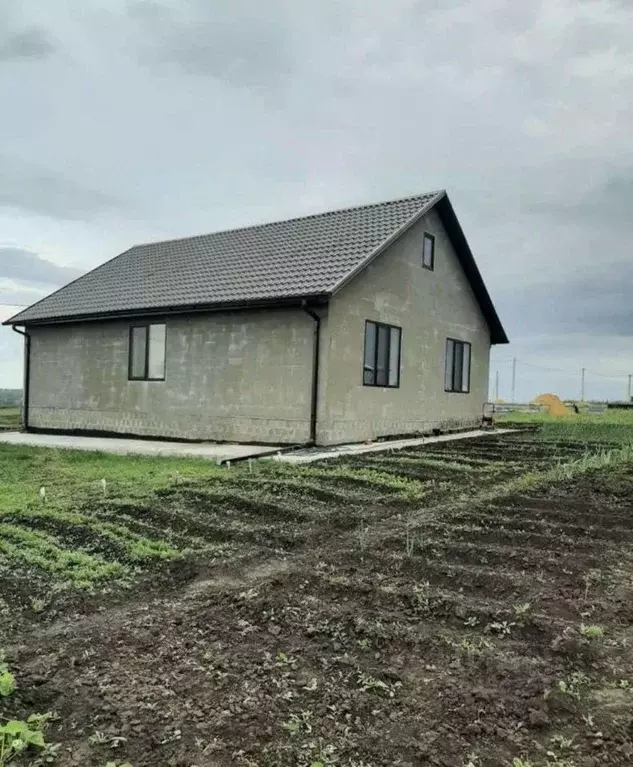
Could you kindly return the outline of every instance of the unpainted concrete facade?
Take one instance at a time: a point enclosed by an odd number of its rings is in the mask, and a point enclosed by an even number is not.
[[[29,426],[41,429],[99,431],[133,435],[200,440],[303,444],[310,440],[310,423],[315,322],[301,309],[269,310],[197,314],[150,319],[166,323],[166,375],[164,381],[128,381],[129,322],[121,320],[30,327],[31,357]],[[486,320],[437,213],[431,210],[329,300],[329,306],[316,309],[321,318],[317,420],[317,444],[327,445],[376,439],[383,436],[425,433],[434,428],[479,424],[487,396],[490,336]],[[394,324],[402,328],[400,388],[364,387],[362,383],[365,320]],[[445,350],[447,337],[472,343],[470,393],[444,392]],[[425,230],[436,236],[434,271],[421,268],[422,243]]]
[[[329,334],[323,345],[327,347],[327,371],[319,404],[318,443],[323,445],[376,439],[383,436],[424,433],[436,428],[476,425],[481,422],[488,389],[490,334],[484,315],[437,213],[432,209],[330,300],[328,314]],[[365,319],[398,326],[402,328],[400,388],[365,387],[362,381]],[[444,392],[446,338],[471,342],[470,393]],[[425,231],[436,236],[434,271],[421,268],[423,235]]]
[[[129,323],[119,321],[31,327],[31,358],[29,426],[42,429],[100,431],[135,435],[202,440],[283,443],[304,443],[309,440],[313,345],[313,320],[301,310],[280,310],[151,318],[153,322],[166,321],[166,373],[164,381],[128,381]]]

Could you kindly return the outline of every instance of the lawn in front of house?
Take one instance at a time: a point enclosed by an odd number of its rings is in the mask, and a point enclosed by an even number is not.
[[[0,407],[0,430],[5,429],[18,429],[20,425],[20,409],[13,407]]]
[[[633,529],[633,450],[618,423],[595,431],[538,428],[399,451],[368,454],[295,467],[267,460],[223,469],[202,460],[118,456],[5,446],[0,452],[0,577],[2,627],[19,690],[0,701],[5,717],[57,711],[60,718],[45,725],[46,741],[59,744],[57,765],[101,767],[114,757],[135,767],[153,764],[212,764],[245,767],[345,767],[430,764],[458,767],[578,767],[632,763],[633,663],[629,649]]]

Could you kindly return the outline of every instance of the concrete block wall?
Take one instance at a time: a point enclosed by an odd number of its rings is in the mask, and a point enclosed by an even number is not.
[[[480,424],[487,398],[490,345],[490,334],[486,321],[437,212],[431,211],[330,300],[328,312],[327,362],[328,375],[319,409],[318,442],[323,445],[370,440],[385,436],[425,432],[435,428],[463,427]],[[402,327],[400,388],[364,386],[362,382],[365,320],[371,320]],[[450,337],[472,343],[470,393],[444,392],[446,339]],[[421,268],[423,234],[426,230],[436,236],[434,271]]]
[[[124,434],[206,440],[287,443],[306,443],[309,439],[310,407],[313,343],[313,321],[301,310],[280,310],[166,317],[166,381],[128,381],[129,322],[118,321],[32,327],[29,426],[45,429],[104,431]]]

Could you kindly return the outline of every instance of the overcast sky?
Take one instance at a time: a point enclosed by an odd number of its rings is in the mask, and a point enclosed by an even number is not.
[[[446,187],[513,344],[493,349],[493,371],[500,370],[500,395],[510,397],[511,357],[517,357],[517,399],[553,389],[566,396],[580,395],[580,367],[587,367],[587,396],[616,398],[626,393],[626,374],[633,373],[633,215],[633,15],[627,0],[560,1],[462,0],[268,0],[93,1],[73,5],[58,0],[22,0],[0,8],[0,319],[137,242],[187,235]],[[8,328],[0,328],[0,386],[21,386],[21,343]]]

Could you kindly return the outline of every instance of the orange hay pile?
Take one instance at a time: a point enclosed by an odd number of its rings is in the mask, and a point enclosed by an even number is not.
[[[561,400],[557,395],[549,393],[538,395],[533,401],[534,404],[539,404],[546,405],[551,416],[562,416],[571,414],[570,410]]]

